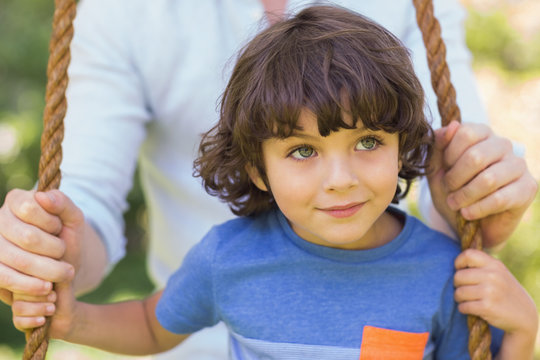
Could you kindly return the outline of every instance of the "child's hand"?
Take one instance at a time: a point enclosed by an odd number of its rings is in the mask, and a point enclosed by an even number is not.
[[[24,332],[43,325],[47,315],[52,317],[49,334],[52,338],[65,339],[72,329],[75,324],[74,318],[76,302],[70,281],[60,284],[56,284],[55,290],[46,296],[17,296],[17,299],[13,301],[12,308],[14,326],[19,330]]]
[[[481,317],[490,324],[505,331],[505,338],[516,337],[520,338],[514,343],[525,344],[532,350],[538,327],[538,316],[535,304],[529,295],[502,262],[482,251],[470,249],[460,254],[455,260],[456,272],[454,277],[455,297],[460,312]],[[512,351],[517,348],[512,345]]]
[[[17,300],[12,303],[13,322],[17,329],[24,332],[24,331],[41,326],[45,323],[45,316],[52,316],[55,311],[56,293],[52,291],[46,296],[32,296],[20,295],[18,300]]]

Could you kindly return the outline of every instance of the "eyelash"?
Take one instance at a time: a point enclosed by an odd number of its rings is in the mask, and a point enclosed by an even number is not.
[[[376,135],[366,135],[368,136],[364,136],[358,140],[356,144],[358,144],[364,140],[368,139],[372,139],[375,140],[375,144],[373,148],[372,149],[362,150],[360,151],[371,151],[376,149],[380,146],[383,145],[383,141],[382,138]]]
[[[373,148],[372,149],[360,150],[357,151],[371,151],[376,149],[380,146],[384,144],[382,138],[376,135],[368,135],[360,138],[356,143],[356,145],[357,145],[364,140],[368,139],[372,139],[375,140],[375,144]],[[316,153],[316,152],[312,146],[307,144],[300,144],[292,149],[288,154],[287,157],[289,157],[297,161],[304,161],[312,157],[313,156],[311,156],[304,158],[295,158],[293,155],[295,152],[303,148],[310,148],[312,151]]]
[[[310,158],[311,158],[311,156],[307,158],[301,158],[303,159],[297,158],[296,159],[293,155],[295,152],[303,148],[308,148],[315,152],[315,151],[311,145],[305,144],[300,144],[292,149],[288,154],[287,157],[289,157],[296,161],[304,161]]]

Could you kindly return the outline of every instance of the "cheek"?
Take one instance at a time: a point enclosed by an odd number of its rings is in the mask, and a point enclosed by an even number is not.
[[[382,156],[375,160],[375,163],[370,166],[371,170],[369,177],[369,181],[373,189],[376,189],[380,195],[383,193],[387,193],[389,198],[392,199],[398,184],[399,162],[396,154],[389,152],[383,156]]]
[[[297,166],[283,166],[282,162],[278,170],[268,172],[268,179],[274,199],[281,208],[281,205],[299,203],[305,203],[311,196],[315,190],[315,184],[314,177],[310,175],[310,171],[305,168]]]
[[[301,172],[290,170],[284,168],[278,172],[274,172],[271,176],[267,177],[274,196],[287,194],[290,196],[294,196],[299,190],[304,188],[309,185],[308,181]]]

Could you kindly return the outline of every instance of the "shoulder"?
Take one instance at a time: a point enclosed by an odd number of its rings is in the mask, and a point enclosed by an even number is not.
[[[208,236],[219,238],[236,238],[245,236],[246,233],[255,233],[268,230],[276,225],[273,222],[273,211],[269,211],[255,216],[241,216],[224,222],[215,226],[209,231]]]
[[[211,248],[215,251],[231,251],[241,247],[245,248],[260,244],[266,239],[272,238],[279,227],[277,219],[274,211],[269,211],[255,216],[239,217],[229,220],[221,224],[214,226],[201,241],[198,245],[207,248]]]
[[[445,282],[453,276],[454,270],[454,261],[461,251],[458,243],[444,234],[430,228],[415,217],[410,215],[405,215],[405,225],[400,236],[404,236],[403,245],[396,254],[398,261],[407,264],[428,278],[433,278],[432,280],[436,282]]]
[[[411,226],[411,232],[417,240],[419,244],[433,251],[444,252],[457,255],[460,251],[459,243],[442,232],[432,229],[416,217],[411,215],[407,215],[407,222],[409,222]]]

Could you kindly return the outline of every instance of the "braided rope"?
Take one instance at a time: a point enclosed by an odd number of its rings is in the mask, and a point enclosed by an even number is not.
[[[437,96],[437,104],[441,118],[442,126],[446,126],[453,120],[461,121],[461,115],[456,100],[456,92],[450,80],[450,72],[446,60],[446,48],[441,36],[440,24],[434,15],[432,0],[413,0],[416,11],[417,22],[421,30],[426,50],[431,76],[432,86]],[[492,356],[490,351],[491,335],[488,325],[483,319],[475,316],[468,316],[469,340],[469,353],[472,360],[491,360]],[[457,216],[458,232],[460,236],[462,250],[473,248],[482,249],[482,240],[478,228],[478,221],[467,222],[459,212]]]
[[[73,28],[72,24],[76,13],[76,5],[75,0],[55,0],[55,10],[53,18],[53,28],[49,48],[50,52],[47,69],[47,82],[43,120],[44,127],[41,139],[41,155],[39,163],[39,170],[38,191],[45,191],[58,188],[60,183],[61,174],[59,169],[62,158],[61,144],[64,130],[63,121],[67,108],[65,93],[68,81],[67,70],[70,60],[70,43],[73,36]],[[45,358],[48,346],[48,332],[50,325],[50,318],[47,318],[44,325],[26,334],[26,345],[23,355],[23,360],[41,360]]]

